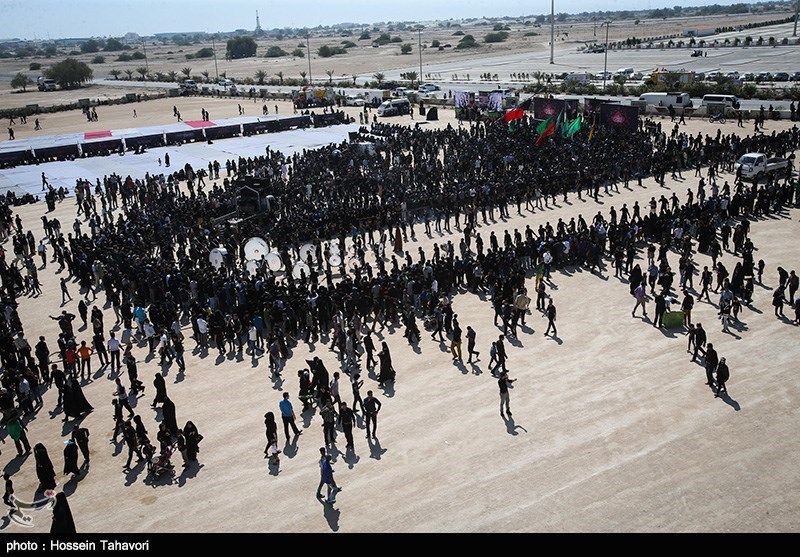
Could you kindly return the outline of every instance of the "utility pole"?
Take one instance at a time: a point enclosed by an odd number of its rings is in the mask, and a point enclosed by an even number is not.
[[[420,67],[419,74],[419,84],[421,84],[423,79],[423,70],[422,55],[421,32],[421,26],[418,29],[418,38],[419,60]]]
[[[550,52],[550,64],[554,64],[554,24],[555,20],[554,13],[554,0],[551,0],[551,29]]]
[[[310,33],[306,34],[307,45],[308,67],[309,81],[309,85],[313,84],[312,83],[311,70],[311,62],[310,39]]]
[[[219,80],[219,75],[217,61],[216,51],[215,46],[214,35],[211,36],[212,44],[212,49],[214,56],[215,71],[216,79],[217,83]]]
[[[797,35],[798,16],[800,13],[800,0],[796,0],[795,5],[795,14],[793,32],[793,37],[796,37]]]
[[[606,29],[606,34],[604,54],[604,63],[603,84],[603,92],[605,93],[606,86],[607,72],[608,43],[610,21],[605,21]]]
[[[142,41],[143,51],[144,57],[146,70],[146,74],[149,74],[149,67],[147,59],[146,48],[146,39],[142,37]]]

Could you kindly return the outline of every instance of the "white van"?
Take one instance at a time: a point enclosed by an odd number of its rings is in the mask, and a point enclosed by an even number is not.
[[[667,108],[671,106],[678,108],[688,108],[692,107],[692,102],[688,93],[682,92],[669,93],[667,92],[653,92],[651,93],[645,93],[640,96],[638,100],[654,106]]]
[[[708,106],[709,104],[716,105],[720,105],[724,104],[726,108],[738,109],[740,105],[738,98],[734,95],[707,94],[702,97],[701,106]]]
[[[377,108],[377,116],[389,116],[407,114],[411,111],[411,106],[410,101],[406,98],[398,98],[385,101]]]

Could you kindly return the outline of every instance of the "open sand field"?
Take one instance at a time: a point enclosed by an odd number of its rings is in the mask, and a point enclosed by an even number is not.
[[[481,361],[474,365],[454,364],[446,347],[423,333],[418,350],[409,347],[398,331],[386,330],[376,338],[389,343],[398,380],[379,390],[374,373],[364,371],[365,385],[383,402],[377,440],[366,440],[361,419],[355,432],[355,454],[345,455],[343,435],[332,452],[337,480],[343,488],[334,506],[321,504],[314,496],[319,476],[317,460],[323,437],[320,415],[312,411],[297,418],[304,435],[282,448],[280,467],[270,469],[263,457],[265,411],[276,411],[283,392],[289,392],[298,409],[296,372],[308,357],[319,355],[333,373],[338,361],[324,342],[296,345],[281,380],[271,381],[267,359],[192,353],[193,341],[187,338],[186,373],[160,366],[143,345],[135,347],[140,377],[149,387],[134,407],[153,437],[162,413],[150,409],[153,375],[163,373],[181,425],[191,419],[204,436],[197,466],[178,472],[173,480],[146,485],[144,465],[123,471],[127,450],[111,444],[113,383],[95,361],[93,381],[83,387],[95,410],[81,424],[90,430],[91,468],[77,483],[61,476],[63,441],[68,432],[53,391],[44,394],[44,406],[28,424],[30,442],[46,444],[80,532],[796,532],[800,526],[800,487],[798,423],[797,327],[773,315],[770,293],[777,283],[776,267],[799,268],[800,210],[792,209],[782,215],[756,220],[750,230],[757,258],[767,262],[763,285],[757,285],[753,308],[745,308],[729,334],[721,333],[715,303],[699,302],[693,314],[730,367],[729,396],[716,399],[705,383],[703,367],[690,361],[683,329],[655,330],[648,320],[630,317],[633,304],[626,282],[614,278],[610,266],[600,275],[569,267],[554,273],[548,289],[558,308],[558,337],[543,336],[546,320],[534,309],[517,339],[507,344],[509,374],[518,380],[511,391],[512,418],[500,417],[497,380],[488,373],[489,345],[498,336],[488,299],[460,291],[453,301],[462,326],[476,329]],[[680,181],[670,181],[662,190],[650,178],[638,187],[580,202],[574,195],[554,206],[478,226],[482,236],[582,214],[588,219],[598,211],[677,192],[681,199],[698,184],[691,171]],[[55,263],[39,272],[44,291],[38,298],[21,298],[19,310],[28,340],[44,334],[53,348],[58,325],[47,317],[65,309],[77,314],[78,284],[69,284],[74,300],[61,307]],[[9,439],[0,458],[21,499],[33,497],[37,485],[33,456],[18,459]],[[234,116],[237,102],[179,98],[183,114],[195,114],[204,106],[215,117]],[[136,126],[171,122],[172,99],[140,104]],[[47,116],[46,133],[85,131],[85,118],[78,112]],[[101,108],[99,125],[103,130],[132,126],[131,105]],[[25,528],[5,518],[0,525],[5,534],[50,531],[49,512],[32,512],[32,527]],[[450,239],[457,243],[461,233],[426,236],[418,225],[416,239],[404,245],[412,253]],[[14,209],[40,239],[44,203]],[[66,226],[75,219],[74,203],[68,198],[53,213]],[[717,126],[690,119],[687,132],[715,133]],[[450,110],[442,110],[439,125],[456,124]],[[730,270],[737,259],[727,251],[720,259]],[[767,122],[766,133],[790,124]],[[89,339],[89,332],[81,327],[77,339]],[[696,256],[701,269],[711,258]],[[670,263],[677,269],[677,254],[670,253]],[[115,320],[109,307],[105,323]],[[722,131],[737,131],[730,122]],[[172,156],[179,167],[180,150]]]

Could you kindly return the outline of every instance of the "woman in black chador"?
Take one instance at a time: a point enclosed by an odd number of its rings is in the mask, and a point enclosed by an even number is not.
[[[40,485],[40,490],[52,490],[56,488],[57,484],[55,479],[56,475],[54,468],[44,445],[38,442],[34,448],[34,454],[36,466],[36,472]]]

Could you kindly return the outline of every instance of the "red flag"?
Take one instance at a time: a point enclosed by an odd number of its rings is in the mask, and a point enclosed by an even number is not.
[[[543,139],[549,136],[554,136],[556,133],[556,121],[552,118],[550,122],[541,135],[539,135],[535,144],[537,147],[541,143]]]
[[[516,108],[510,110],[505,113],[504,118],[504,122],[508,123],[514,120],[524,117],[524,109],[520,108]]]

